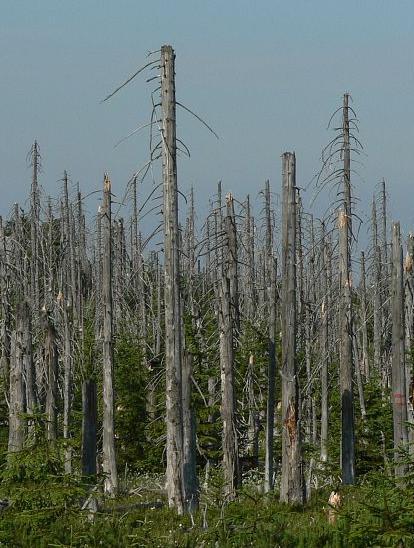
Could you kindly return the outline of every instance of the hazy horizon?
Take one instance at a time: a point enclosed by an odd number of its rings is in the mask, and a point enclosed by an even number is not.
[[[414,225],[414,218],[408,197],[414,169],[411,160],[412,124],[414,3],[401,0],[398,11],[393,3],[369,0],[362,6],[353,0],[345,5],[326,1],[285,3],[265,1],[256,6],[246,1],[225,3],[179,2],[168,4],[158,1],[146,4],[127,0],[111,3],[45,0],[35,5],[30,1],[2,2],[0,44],[2,72],[0,114],[2,125],[0,145],[2,200],[0,214],[7,215],[15,201],[25,207],[31,180],[26,156],[34,139],[38,140],[44,164],[40,181],[45,192],[57,196],[63,171],[67,169],[73,183],[79,182],[85,194],[100,188],[104,171],[111,173],[114,192],[121,200],[128,178],[148,157],[148,132],[144,130],[115,148],[117,142],[141,124],[148,123],[151,110],[150,94],[154,83],[145,84],[146,75],[140,76],[107,103],[100,103],[107,94],[146,61],[147,52],[169,42],[176,50],[177,99],[202,116],[220,135],[219,141],[184,110],[178,109],[178,134],[191,149],[191,158],[179,160],[179,186],[184,193],[194,185],[197,205],[202,212],[215,192],[218,179],[223,181],[223,191],[231,191],[241,200],[249,193],[254,200],[268,177],[275,193],[280,191],[281,152],[293,149],[297,154],[298,186],[305,187],[320,167],[320,150],[332,137],[326,128],[330,115],[340,105],[344,91],[350,91],[359,120],[360,138],[364,146],[363,166],[358,168],[362,176],[354,181],[362,216],[369,212],[372,193],[383,176],[388,182],[391,218],[400,219],[405,230]],[[98,195],[89,205],[93,213],[98,203]],[[310,190],[304,193],[304,203],[309,203]]]

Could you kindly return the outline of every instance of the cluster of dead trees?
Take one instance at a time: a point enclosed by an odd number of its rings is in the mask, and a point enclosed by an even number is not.
[[[337,113],[340,119],[333,141],[324,149],[323,164],[316,186],[322,192],[328,185],[337,185],[338,201],[324,220],[318,220],[304,210],[296,176],[296,155],[288,151],[282,155],[280,211],[275,210],[269,181],[263,187],[259,219],[255,219],[249,196],[241,203],[230,193],[223,198],[220,182],[206,219],[198,229],[192,190],[185,224],[180,224],[177,167],[175,56],[171,46],[162,46],[158,60],[147,64],[159,69],[160,103],[155,103],[152,118],[159,125],[160,141],[152,150],[145,174],[159,156],[162,161],[162,182],[151,191],[162,203],[163,250],[147,250],[153,239],[143,237],[138,216],[148,200],[139,201],[138,174],[128,183],[131,216],[125,221],[115,212],[110,177],[104,177],[101,206],[93,223],[86,222],[84,196],[78,188],[72,197],[66,172],[63,177],[63,192],[57,201],[42,197],[39,184],[40,154],[36,141],[31,150],[32,180],[28,212],[16,204],[9,219],[0,222],[1,367],[8,409],[9,455],[20,450],[37,436],[36,415],[44,417],[44,434],[52,444],[59,436],[66,440],[65,469],[68,474],[74,471],[72,408],[74,385],[82,383],[82,439],[81,468],[83,475],[96,475],[98,463],[105,477],[105,491],[113,496],[118,490],[116,454],[116,377],[114,373],[114,342],[120,330],[126,330],[139,342],[147,375],[147,412],[150,420],[166,420],[166,487],[169,503],[180,513],[197,508],[200,489],[198,479],[199,452],[194,392],[200,393],[206,408],[220,400],[223,491],[227,499],[234,498],[241,483],[241,459],[249,454],[264,473],[264,492],[273,490],[277,481],[282,501],[301,504],[309,493],[309,480],[318,466],[303,459],[303,441],[319,448],[321,466],[329,460],[330,395],[339,389],[341,412],[341,463],[343,484],[355,483],[355,392],[362,419],[366,416],[364,386],[376,377],[387,400],[390,388],[394,423],[395,474],[404,476],[413,419],[411,350],[414,331],[414,235],[408,238],[405,261],[399,223],[394,223],[389,237],[385,182],[372,204],[372,245],[357,258],[351,158],[361,146],[354,134],[356,119],[346,94]],[[161,417],[157,416],[155,396],[158,381],[150,365],[161,362],[166,385]],[[264,352],[259,357],[252,342],[255,336],[266,342]],[[201,386],[197,381],[198,369],[209,377]],[[93,341],[87,334],[86,324],[93,325]],[[276,440],[281,440],[281,453],[275,454]],[[98,419],[98,398],[102,398],[102,412]],[[248,357],[242,368],[240,355]]]

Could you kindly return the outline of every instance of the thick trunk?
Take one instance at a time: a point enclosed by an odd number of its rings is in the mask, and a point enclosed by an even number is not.
[[[182,371],[182,330],[181,313],[178,207],[176,148],[176,113],[175,90],[175,55],[171,46],[163,46],[161,50],[161,90],[163,178],[164,200],[164,275],[165,289],[164,293],[165,307],[165,354],[166,376],[166,416],[167,430],[166,453],[167,457],[166,484],[169,506],[175,508],[180,515],[184,512],[183,451]]]
[[[301,437],[299,417],[299,391],[296,349],[297,323],[296,314],[297,309],[296,294],[296,185],[295,172],[296,166],[295,155],[291,153],[283,153],[283,190],[282,213],[282,354],[282,470],[280,493],[281,502],[294,503],[303,503],[303,479],[301,449]]]

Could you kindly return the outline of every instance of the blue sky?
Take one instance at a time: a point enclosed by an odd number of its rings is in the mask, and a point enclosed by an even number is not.
[[[298,186],[305,186],[318,169],[321,148],[332,138],[326,127],[331,113],[340,103],[343,91],[351,92],[360,121],[360,131],[366,154],[360,180],[355,180],[356,192],[361,198],[360,212],[369,211],[370,196],[382,176],[388,181],[393,219],[401,219],[404,227],[414,226],[414,211],[411,199],[413,183],[414,113],[414,2],[406,0],[328,1],[215,1],[51,0],[3,0],[0,4],[0,181],[2,192],[0,214],[7,214],[13,202],[25,203],[31,179],[25,156],[35,138],[39,141],[43,158],[41,182],[45,192],[57,196],[63,170],[67,168],[74,183],[78,181],[86,192],[100,187],[104,170],[111,174],[114,192],[121,197],[130,174],[145,162],[148,152],[147,132],[143,132],[114,149],[115,142],[149,119],[151,86],[140,77],[110,101],[101,105],[100,100],[145,61],[147,52],[169,42],[176,49],[177,99],[202,115],[221,137],[217,140],[185,112],[178,112],[178,134],[191,149],[192,157],[179,163],[179,183],[184,193],[194,184],[197,204],[202,210],[215,190],[218,179],[241,199],[249,192],[254,199],[268,177],[276,193],[280,186],[280,154],[286,150],[296,150]]]

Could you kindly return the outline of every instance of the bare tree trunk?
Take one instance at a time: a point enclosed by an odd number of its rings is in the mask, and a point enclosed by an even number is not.
[[[266,181],[265,194],[266,236],[266,281],[268,324],[268,353],[267,398],[266,421],[265,462],[265,473],[264,488],[265,492],[272,491],[274,486],[274,458],[273,453],[274,431],[276,368],[276,272],[275,261],[273,255],[273,228],[271,218],[271,211],[270,188],[269,181]]]
[[[299,418],[299,391],[296,350],[297,323],[296,318],[297,303],[296,298],[296,181],[295,173],[296,167],[295,155],[287,152],[283,154],[283,185],[282,218],[282,358],[282,460],[282,472],[280,494],[280,501],[290,503],[303,503],[303,478],[301,448],[301,436]]]
[[[63,298],[61,303],[63,320],[63,363],[64,367],[63,398],[63,436],[65,440],[69,440],[70,436],[70,422],[71,414],[72,392],[72,350],[71,331],[69,321],[69,314],[68,307],[70,306],[70,302]],[[71,457],[72,449],[68,443],[65,448],[65,473],[70,474],[72,470],[71,463]]]
[[[4,381],[4,386],[7,387],[9,382],[10,370],[10,342],[11,318],[10,295],[10,282],[9,278],[6,242],[2,217],[0,217],[0,291],[1,313],[1,377]]]
[[[82,390],[82,474],[86,476],[96,475],[97,432],[97,390],[95,381],[91,379],[83,381]]]
[[[361,306],[360,317],[362,336],[362,363],[364,375],[366,380],[369,380],[370,376],[370,369],[368,347],[367,303],[366,280],[365,253],[361,250]]]
[[[104,192],[102,218],[103,256],[102,287],[103,321],[103,471],[105,475],[104,491],[113,497],[118,491],[118,478],[116,464],[114,424],[114,401],[113,378],[113,321],[112,290],[112,241],[111,230],[112,226],[111,219],[111,183],[107,175],[104,181]]]
[[[184,482],[184,489],[186,505],[188,511],[192,512],[198,508],[198,485],[196,469],[196,421],[195,412],[191,400],[191,396],[193,360],[193,355],[184,350],[183,365],[183,438],[184,468],[183,472]]]
[[[222,274],[220,285],[220,302],[219,321],[220,343],[221,391],[221,413],[223,424],[222,442],[223,446],[223,465],[225,497],[230,500],[235,498],[237,489],[240,483],[238,449],[238,440],[236,422],[236,403],[234,389],[234,339],[233,335],[234,325],[234,317],[232,313],[232,302],[231,287],[234,292],[234,279],[232,287],[232,279],[237,271],[232,263],[237,261],[237,252],[234,247],[236,240],[236,231],[232,196],[228,194],[227,199],[227,214],[225,218],[226,246],[223,253]]]
[[[360,408],[361,414],[363,421],[366,417],[366,411],[364,394],[362,378],[361,369],[363,365],[362,359],[360,358],[360,354],[358,346],[357,336],[354,332],[353,339],[353,349],[355,365],[355,373],[357,384],[359,399]]]
[[[328,384],[329,362],[329,317],[330,305],[328,281],[328,262],[329,262],[326,238],[325,226],[323,223],[322,228],[322,236],[323,244],[322,255],[322,267],[321,271],[322,281],[322,285],[321,289],[322,295],[321,320],[320,345],[321,367],[321,421],[320,444],[320,457],[322,462],[326,462],[328,457]]]
[[[413,360],[412,358],[414,349],[413,347],[414,325],[414,236],[411,232],[408,236],[407,248],[407,252],[404,264],[405,284],[405,339],[406,365],[405,369],[406,377],[407,416],[407,419],[411,426],[408,428],[409,448],[412,454],[414,451],[414,422],[413,393],[413,379],[412,374]]]
[[[374,271],[373,314],[373,335],[374,357],[374,368],[378,375],[381,375],[383,367],[382,362],[382,313],[382,299],[381,286],[382,282],[381,269],[381,249],[378,243],[378,236],[377,217],[375,200],[374,196],[372,206],[372,219],[373,241],[374,265]]]
[[[175,55],[171,46],[161,46],[161,91],[163,176],[164,198],[164,247],[165,259],[164,263],[165,285],[165,353],[166,377],[166,412],[167,434],[166,451],[167,455],[166,486],[170,508],[174,506],[179,514],[184,513],[184,493],[183,470],[184,461],[183,450],[182,372],[182,331],[181,312],[178,208],[177,195],[176,130],[175,73]]]
[[[29,415],[33,415],[36,410],[37,399],[36,395],[35,380],[32,345],[32,330],[31,311],[27,302],[23,302],[21,305],[22,311],[21,309],[22,347],[23,368],[25,380],[26,394],[26,411]],[[29,420],[28,425],[30,434],[34,434],[33,429],[34,424],[32,420]]]
[[[349,122],[348,104],[349,96],[345,93],[343,109],[343,149],[344,165],[343,169],[344,185],[344,210],[340,210],[338,217],[339,239],[339,264],[340,286],[340,308],[339,312],[340,318],[340,385],[342,422],[341,451],[342,483],[347,484],[353,484],[355,480],[355,454],[353,388],[352,384],[353,374],[352,338],[353,331],[352,322],[352,291],[350,267],[351,263],[350,254],[350,243],[352,235],[352,221],[351,200]]]
[[[11,343],[10,383],[9,394],[9,430],[8,449],[9,453],[20,451],[23,447],[25,436],[25,422],[22,415],[25,410],[24,400],[23,361],[23,340],[24,308],[22,304],[18,304],[16,310],[16,327],[12,334]]]
[[[45,336],[44,347],[44,355],[46,370],[47,381],[46,404],[46,415],[47,421],[46,436],[49,441],[54,441],[57,437],[57,412],[58,374],[58,353],[56,341],[56,331],[47,312],[45,310],[44,321]]]
[[[393,410],[394,444],[395,474],[398,477],[404,476],[406,469],[401,451],[407,448],[408,437],[407,426],[406,388],[405,373],[404,314],[403,271],[403,266],[402,251],[400,237],[400,223],[394,223],[392,237],[392,353],[392,400]]]

